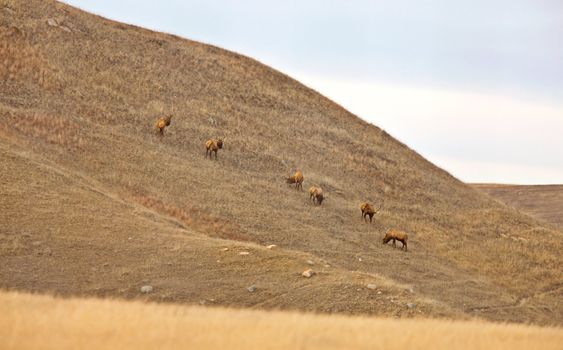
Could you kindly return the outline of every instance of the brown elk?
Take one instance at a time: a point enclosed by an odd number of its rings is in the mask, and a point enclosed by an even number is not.
[[[302,184],[304,180],[304,178],[302,173],[300,170],[296,170],[296,172],[292,175],[287,178],[286,181],[289,184],[295,184],[297,190],[301,190],[302,188]]]
[[[396,240],[401,242],[402,244],[402,249],[407,252],[407,245],[408,237],[407,233],[395,229],[391,229],[389,230],[388,230],[384,238],[383,239],[383,244],[387,244],[391,239],[393,242],[393,247],[396,247]]]
[[[362,218],[367,222],[367,216],[369,216],[370,222],[371,224],[373,216],[378,213],[381,209],[383,205],[383,201],[377,210],[375,209],[373,205],[367,202],[363,202],[360,206]]]
[[[321,205],[324,199],[324,197],[323,190],[319,187],[313,186],[309,188],[310,200],[314,201],[313,202],[313,204]]]
[[[210,157],[211,159],[213,151],[215,154],[215,159],[217,159],[217,154],[218,150],[223,148],[223,139],[211,139],[206,142],[205,147],[206,145],[206,158],[209,154],[209,159]]]
[[[164,131],[165,128],[171,124],[172,115],[167,115],[169,116],[163,116],[158,119],[155,126],[160,135],[163,135]]]

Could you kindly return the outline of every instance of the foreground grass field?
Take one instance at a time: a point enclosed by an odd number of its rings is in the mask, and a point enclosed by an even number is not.
[[[559,328],[543,328],[531,326],[488,323],[481,321],[453,321],[421,319],[399,320],[362,317],[331,316],[273,311],[258,311],[178,306],[148,303],[89,299],[57,299],[47,296],[2,292],[0,298],[0,347],[6,350],[13,349],[215,349],[435,349],[459,350],[464,349],[508,349],[513,350],[560,349],[563,342],[563,330]]]

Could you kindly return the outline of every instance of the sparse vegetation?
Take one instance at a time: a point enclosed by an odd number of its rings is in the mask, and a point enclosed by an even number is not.
[[[54,87],[58,83],[56,75],[48,61],[42,56],[36,46],[32,44],[28,34],[22,29],[16,25],[8,26],[0,26],[0,79],[7,82],[16,80],[32,82],[39,85],[44,88]]]
[[[2,123],[0,123],[0,132],[2,132],[7,136],[21,137],[33,139],[36,142],[44,142],[60,146],[67,149],[78,150],[84,143],[81,136],[79,125],[71,119],[45,114],[35,113],[31,115],[13,114],[5,115]]]

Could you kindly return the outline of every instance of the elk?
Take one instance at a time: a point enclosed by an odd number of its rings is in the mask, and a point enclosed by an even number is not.
[[[389,229],[391,230],[388,230],[384,238],[383,239],[383,244],[387,244],[391,239],[393,242],[393,247],[396,247],[396,240],[401,242],[402,244],[402,249],[407,252],[407,244],[408,236],[405,232],[394,229]]]
[[[212,156],[212,152],[216,153],[215,154],[215,159],[217,159],[217,152],[218,150],[223,148],[223,139],[219,138],[220,139],[210,139],[206,142],[205,147],[206,145],[206,158],[209,154],[209,158],[213,157]]]
[[[158,131],[160,135],[163,135],[164,131],[165,128],[171,124],[172,115],[167,115],[169,116],[163,116],[158,119],[155,126]]]
[[[323,190],[319,187],[313,186],[309,188],[310,200],[314,201],[313,202],[313,204],[321,205],[323,200],[324,200]]]
[[[304,178],[302,173],[298,168],[295,173],[287,178],[286,181],[289,184],[295,184],[296,186],[296,190],[300,190],[302,189],[302,185]]]
[[[367,202],[365,202],[360,205],[361,212],[362,212],[361,216],[367,223],[367,216],[369,216],[370,222],[371,224],[373,216],[380,211],[383,205],[383,201],[377,210],[375,210],[374,206]]]

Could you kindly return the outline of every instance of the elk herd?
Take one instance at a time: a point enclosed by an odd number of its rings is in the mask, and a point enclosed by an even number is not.
[[[394,229],[388,229],[383,239],[383,244],[387,244],[391,240],[393,247],[396,247],[396,240],[402,243],[401,249],[407,252],[407,246],[408,236],[405,232]],[[221,138],[207,140],[205,144],[206,152],[206,157],[212,158],[213,152],[217,161],[217,151],[223,148],[223,139]],[[372,222],[373,216],[381,210],[383,203],[376,209],[373,205],[367,202],[363,202],[360,206],[362,220],[367,221],[368,216],[371,224]],[[313,205],[319,205],[320,206],[325,198],[322,188],[317,186],[311,186],[308,191],[309,193],[309,200],[312,201]],[[294,185],[296,190],[302,190],[304,178],[302,171],[297,168],[286,180],[287,184]],[[160,136],[164,136],[164,129],[171,124],[172,115],[167,115],[159,118],[156,123],[156,130]]]

